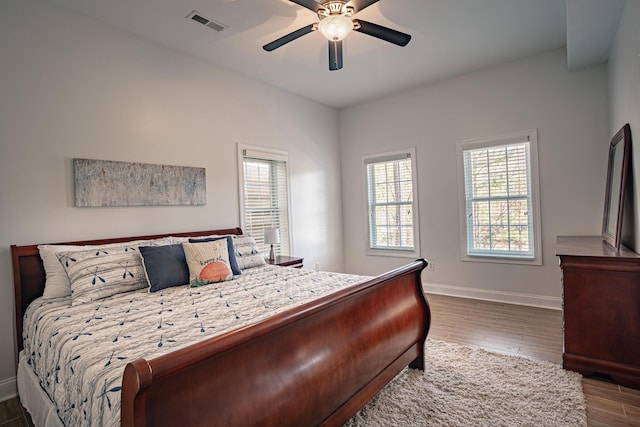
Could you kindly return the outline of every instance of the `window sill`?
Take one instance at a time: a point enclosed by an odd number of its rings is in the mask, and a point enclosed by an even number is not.
[[[543,264],[541,257],[531,259],[521,258],[511,258],[495,256],[466,255],[462,257],[462,262],[475,262],[490,263],[505,264],[528,265],[540,266]]]
[[[409,258],[416,259],[421,257],[418,251],[391,250],[373,249],[368,249],[366,253],[367,256],[373,256],[392,257],[405,258]]]

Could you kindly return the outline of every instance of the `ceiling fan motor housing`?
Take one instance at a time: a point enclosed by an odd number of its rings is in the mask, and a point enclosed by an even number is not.
[[[354,13],[354,8],[350,6],[345,6],[347,1],[329,1],[321,5],[323,6],[318,11],[318,15],[320,19],[322,19],[332,15],[342,15],[346,17],[351,17]]]

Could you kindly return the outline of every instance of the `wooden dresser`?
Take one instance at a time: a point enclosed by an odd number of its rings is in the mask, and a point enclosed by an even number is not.
[[[624,247],[617,251],[599,236],[558,236],[556,243],[556,254],[559,258],[563,276],[564,343],[563,368],[586,374],[598,373],[606,374],[623,385],[640,389],[640,255]]]

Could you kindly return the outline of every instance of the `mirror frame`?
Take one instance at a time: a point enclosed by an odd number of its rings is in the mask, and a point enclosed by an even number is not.
[[[602,236],[607,243],[619,250],[621,242],[624,204],[628,172],[630,159],[631,141],[631,133],[630,126],[627,122],[611,139],[609,151],[605,199],[602,232]],[[614,176],[614,167],[615,155],[618,150],[623,150],[622,164],[619,172]],[[618,200],[612,200],[612,190],[617,187],[619,189]],[[618,207],[617,215],[612,218],[612,207]]]

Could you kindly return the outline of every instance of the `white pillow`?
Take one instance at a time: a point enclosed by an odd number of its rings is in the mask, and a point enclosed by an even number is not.
[[[38,245],[39,252],[42,259],[46,275],[45,288],[43,294],[43,298],[57,298],[71,295],[71,288],[68,276],[64,268],[60,262],[56,254],[59,252],[68,252],[124,246],[157,246],[170,244],[170,240],[166,238],[151,240],[141,240],[100,245]]]
[[[265,255],[260,252],[255,240],[251,235],[244,234],[242,235],[224,235],[225,236],[231,236],[233,239],[233,244],[235,252],[235,256],[238,267],[241,270],[262,266],[266,264]],[[171,236],[172,242],[174,243],[182,243],[189,242],[189,239],[200,240],[210,238],[222,237],[223,235],[210,235],[212,236],[185,237],[187,238]]]
[[[175,236],[170,236],[169,239],[170,239],[172,244],[181,244],[189,241],[189,237]]]
[[[194,243],[182,243],[189,271],[191,287],[197,287],[212,283],[216,283],[231,280],[233,279],[233,273],[229,261],[228,243],[226,239],[217,240],[217,241]]]

